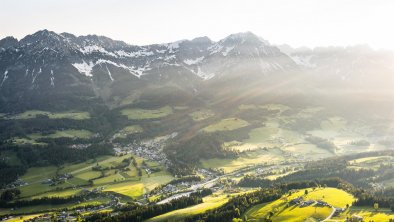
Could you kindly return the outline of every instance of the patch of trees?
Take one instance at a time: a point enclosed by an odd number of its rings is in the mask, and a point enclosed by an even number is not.
[[[17,208],[29,206],[44,205],[57,205],[64,204],[72,202],[82,201],[86,198],[90,196],[90,194],[86,195],[82,195],[66,197],[45,197],[34,199],[19,200],[10,202],[12,200],[5,200],[1,199],[0,203],[0,207],[3,208]],[[9,192],[15,192],[12,190],[16,190],[19,191],[17,189],[13,189],[11,190],[7,190],[2,193],[2,197],[4,193],[7,196]]]
[[[245,175],[238,183],[238,185],[242,187],[268,187],[272,185],[273,183],[273,181],[256,176],[252,175]]]
[[[224,138],[215,133],[210,134],[204,133],[199,133],[191,139],[185,142],[170,145],[165,151],[168,157],[176,163],[183,163],[188,165],[197,163],[199,159],[204,158],[214,158],[212,157],[224,158],[228,157],[229,158],[236,156],[235,153],[224,150],[222,147],[223,142],[225,142]]]
[[[254,108],[250,109],[242,110],[242,112],[238,113],[237,116],[238,117],[249,122],[259,121],[261,123],[262,119],[263,120],[267,117],[271,117],[276,115],[276,114],[280,112],[280,110],[272,110],[259,108],[253,109]]]
[[[316,145],[317,147],[325,149],[333,153],[335,153],[335,152],[337,148],[334,143],[326,139],[314,136],[308,136],[310,137],[306,137],[305,140],[312,144]]]
[[[313,118],[303,118],[297,119],[294,121],[286,123],[286,127],[292,130],[303,133],[319,128],[320,128],[321,120],[320,118],[315,118],[311,117]]]
[[[69,147],[61,145],[54,145],[46,147],[36,146],[27,147],[19,148],[15,146],[18,158],[26,165],[30,167],[35,166],[61,165],[66,163],[75,162],[82,162],[87,160],[93,158],[103,155],[110,155],[113,153],[112,144],[93,144],[85,149],[70,149]]]
[[[18,189],[14,188],[12,189],[8,189],[3,191],[0,196],[0,203],[5,202],[11,201],[21,194],[21,191]]]
[[[363,194],[357,196],[357,200],[352,204],[355,206],[366,206],[370,207],[374,206],[375,203],[378,203],[379,207],[382,208],[391,208],[391,209],[394,213],[394,198],[392,197],[379,197],[372,194],[367,193],[363,193]]]
[[[0,188],[2,188],[8,184],[9,184],[17,180],[18,178],[18,176],[22,175],[26,172],[27,168],[28,167],[22,166],[16,166],[10,165],[0,160]]]
[[[355,146],[369,146],[370,144],[368,141],[364,140],[359,140],[355,141],[352,141],[348,144]]]
[[[188,182],[201,181],[201,177],[196,175],[190,175],[192,176],[187,176],[175,179],[169,182],[168,184],[172,184],[173,185],[178,184],[184,182]]]

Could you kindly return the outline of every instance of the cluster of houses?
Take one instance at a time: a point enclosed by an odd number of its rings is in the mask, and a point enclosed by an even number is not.
[[[54,178],[50,179],[45,179],[47,180],[42,181],[42,184],[47,184],[51,186],[53,186],[66,182],[67,180],[72,178],[73,176],[71,174],[65,173],[66,174],[59,175]]]
[[[122,147],[118,144],[116,145],[114,149],[116,153],[131,153],[134,155],[136,155],[145,159],[152,160],[164,165],[168,165],[169,161],[166,156],[162,150],[162,145],[154,145],[150,143],[148,144],[133,144],[133,143]]]
[[[6,186],[6,189],[12,189],[18,187],[29,185],[30,184],[20,179],[17,179],[17,180],[11,183]]]
[[[80,150],[88,148],[88,147],[92,145],[89,143],[87,144],[74,144],[69,146],[69,148],[74,149],[80,149]]]
[[[324,201],[318,200],[317,201],[313,200],[306,200],[304,201],[303,197],[299,197],[290,201],[289,203],[293,205],[298,205],[300,207],[305,207],[310,206],[314,204],[316,205],[314,206],[325,207],[323,206],[332,207],[331,205]]]

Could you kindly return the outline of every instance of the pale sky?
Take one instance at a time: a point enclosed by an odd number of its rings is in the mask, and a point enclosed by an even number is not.
[[[138,45],[168,42],[202,36],[207,36],[214,40],[218,40],[232,33],[250,31],[260,36],[274,44],[281,44],[286,43],[294,47],[305,46],[311,47],[333,45],[352,45],[365,43],[375,48],[394,49],[394,0],[388,0],[0,0],[0,38],[12,35],[19,39],[38,30],[46,29],[58,32],[69,32],[77,35],[96,34]]]

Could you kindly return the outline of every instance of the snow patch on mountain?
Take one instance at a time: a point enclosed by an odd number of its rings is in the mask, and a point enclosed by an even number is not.
[[[309,68],[313,68],[316,67],[316,64],[311,63],[311,58],[312,60],[313,55],[303,56],[297,55],[294,55],[290,56],[296,64],[301,66]]]
[[[200,66],[197,67],[197,71],[196,71],[193,69],[189,68],[185,66],[183,66],[183,67],[191,72],[204,80],[208,80],[214,77],[216,75],[213,73],[207,73],[202,71]]]
[[[83,59],[82,63],[74,63],[72,64],[80,73],[85,75],[86,76],[90,77],[94,76],[92,74],[92,70],[95,65],[91,60],[89,63],[86,63]]]
[[[179,41],[178,41],[170,43],[164,44],[167,48],[169,51],[169,53],[175,53],[179,47],[180,43],[181,43],[187,40],[181,40]]]
[[[119,50],[115,52],[118,56],[123,57],[136,58],[141,57],[150,56],[154,55],[154,52],[151,51],[141,50],[133,52],[127,52],[123,50]]]
[[[210,55],[215,54],[219,52],[223,49],[223,45],[218,43],[215,43],[215,44],[209,47],[208,50],[210,51]]]
[[[3,75],[3,79],[0,85],[1,88],[3,84],[8,78],[8,70],[5,70],[4,74]]]
[[[54,73],[52,69],[50,73],[50,78],[51,86],[55,87],[53,86],[55,86],[54,81],[55,77],[54,79]]]
[[[230,47],[226,47],[226,48],[222,53],[223,56],[227,56],[235,47],[236,46],[232,46]]]
[[[111,81],[115,81],[114,80],[110,71],[108,68],[107,64],[106,67],[109,77],[111,80]]]
[[[216,75],[213,73],[206,73],[202,71],[200,67],[199,66],[196,74],[195,72],[195,74],[205,80],[208,80],[214,77]]]
[[[147,65],[146,65],[142,67],[128,66],[121,63],[117,63],[109,60],[100,59],[95,63],[91,63],[92,65],[92,69],[95,65],[102,64],[110,64],[117,67],[127,70],[133,75],[139,78],[147,71],[151,70],[151,68]],[[112,79],[112,73],[110,78]],[[90,76],[92,76],[91,74]]]
[[[114,57],[118,57],[118,56],[111,52],[109,52],[102,47],[95,45],[88,45],[90,46],[86,46],[82,48],[80,48],[80,51],[84,54],[92,54],[94,52],[98,52],[103,53],[110,56]]]
[[[202,62],[205,57],[203,56],[201,57],[199,57],[195,59],[187,59],[183,61],[185,64],[190,65],[194,65],[199,63]]]

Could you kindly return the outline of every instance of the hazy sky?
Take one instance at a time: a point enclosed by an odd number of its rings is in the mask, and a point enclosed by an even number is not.
[[[367,43],[375,48],[387,48],[394,49],[394,0],[389,0],[0,0],[0,38],[11,35],[20,38],[41,29],[46,29],[58,32],[68,32],[79,35],[95,34],[103,35],[137,45],[167,42],[183,39],[190,39],[200,36],[207,36],[214,40],[220,39],[232,33],[251,31],[269,41],[276,44],[288,43],[293,46],[343,45]]]

